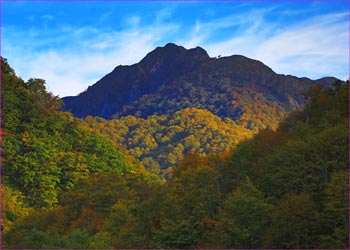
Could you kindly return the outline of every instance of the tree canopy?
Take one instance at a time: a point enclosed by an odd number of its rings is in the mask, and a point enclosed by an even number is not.
[[[227,248],[349,248],[348,204],[349,200],[349,147],[348,143],[349,107],[349,83],[336,82],[328,88],[315,87],[305,94],[309,102],[303,110],[293,112],[274,130],[268,128],[261,130],[253,136],[245,130],[235,130],[232,120],[223,121],[205,110],[187,109],[175,113],[174,117],[158,116],[142,119],[130,116],[118,120],[106,121],[100,118],[87,117],[85,121],[74,118],[70,113],[57,111],[61,101],[45,90],[45,80],[31,79],[26,82],[16,76],[6,60],[2,59],[3,94],[2,135],[2,224],[3,248]],[[140,154],[145,165],[158,167],[151,159],[151,150],[161,146],[169,145],[162,157],[172,166],[167,173],[167,179],[163,179],[148,170],[130,154]],[[213,153],[199,150],[204,143],[224,150]],[[221,143],[204,136],[211,133],[223,136]],[[121,144],[131,146],[124,150]]]

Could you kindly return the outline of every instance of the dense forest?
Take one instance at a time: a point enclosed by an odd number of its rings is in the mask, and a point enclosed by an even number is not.
[[[240,126],[234,121],[229,118],[222,119],[206,110],[193,108],[187,108],[177,111],[173,116],[160,116],[154,115],[150,116],[146,119],[129,116],[123,117],[119,119],[106,120],[102,118],[87,116],[84,120],[89,127],[98,132],[109,137],[115,143],[123,146],[129,154],[140,160],[146,168],[152,172],[163,176],[168,174],[172,167],[177,166],[182,158],[189,152],[194,152],[202,155],[206,155],[212,153],[222,153],[237,145],[240,141],[252,137],[253,131]]]
[[[46,91],[44,79],[31,79],[26,82],[18,78],[6,60],[2,58],[2,218],[3,248],[349,248],[349,200],[348,140],[349,106],[349,82],[336,81],[329,87],[315,86],[303,94],[308,104],[301,110],[292,112],[275,128],[260,129],[254,136],[251,130],[240,127],[232,120],[219,118],[210,111],[192,108],[186,108],[171,115],[154,115],[146,119],[129,116],[116,120],[88,117],[83,120],[74,117],[68,112],[59,111],[62,104],[58,98]],[[162,169],[162,163],[171,166],[165,178],[159,176],[157,168]],[[214,141],[210,134],[219,134],[220,141]],[[159,151],[146,151],[152,146]],[[204,150],[214,146],[217,150]]]

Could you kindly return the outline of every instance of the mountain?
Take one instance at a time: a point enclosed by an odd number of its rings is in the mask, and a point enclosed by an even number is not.
[[[337,78],[333,77],[325,77],[315,80],[317,82],[322,84],[326,86],[331,86],[334,82],[338,80]]]
[[[44,79],[30,79],[26,82],[17,76],[5,59],[1,57],[2,103],[1,137],[2,141],[1,164],[1,209],[2,249],[59,249],[172,248],[228,248],[349,249],[349,142],[349,81],[344,83],[337,81],[324,91],[318,84],[304,94],[308,102],[303,109],[292,112],[281,122],[276,130],[264,129],[253,135],[253,131],[242,127],[230,118],[223,119],[206,110],[193,108],[182,109],[171,115],[152,115],[146,119],[130,116],[109,120],[98,117],[87,116],[85,120],[73,117],[69,112],[59,112],[61,102],[57,97],[46,91]],[[157,172],[157,161],[158,167],[170,167],[164,170],[168,179],[160,178],[143,167],[142,163],[153,171]],[[124,150],[110,140],[128,146]],[[142,159],[141,163],[126,153],[132,154]],[[254,90],[252,83],[246,90],[248,94]]]
[[[304,109],[289,113],[276,130],[264,129],[230,149],[245,133],[248,137],[253,131],[243,128],[228,118],[222,119],[206,110],[186,108],[169,115],[152,115],[146,119],[130,116],[109,120],[98,117],[87,116],[85,120],[74,118],[70,113],[57,111],[60,101],[46,90],[42,79],[30,79],[27,83],[17,77],[6,61],[2,60],[3,107],[2,114],[2,192],[1,249],[114,249],[118,248],[173,249],[235,249],[240,248],[253,249],[349,249],[349,140],[349,83],[334,82],[332,86],[324,90],[317,85],[304,94],[308,102]],[[117,142],[123,140],[128,152],[136,155],[143,154],[142,162],[156,167],[155,160],[164,166],[168,163],[173,166],[164,181],[143,168],[141,164],[114,147],[118,146],[99,133],[104,133]],[[190,152],[177,164],[175,157],[195,148],[198,153]],[[225,148],[224,154],[207,154],[214,146],[214,151]]]
[[[170,43],[163,47],[159,47],[148,54],[140,62],[130,66],[119,66],[85,91],[76,96],[72,96],[63,98],[64,105],[63,110],[72,112],[75,117],[98,116],[106,119],[123,117],[129,115],[145,118],[151,115],[171,115],[184,108],[192,108],[205,109],[222,118],[231,118],[243,127],[256,130],[269,126],[274,128],[288,111],[301,108],[306,104],[301,93],[317,82],[307,78],[301,78],[277,74],[270,68],[261,62],[239,55],[216,58],[210,58],[206,51],[199,47],[187,50],[183,47]]]
[[[69,97],[63,98],[65,105],[64,110],[71,110],[76,117],[83,117],[87,115],[98,116],[108,118],[115,113],[121,110],[125,106],[131,104],[147,94],[154,93],[158,90],[161,85],[170,83],[181,76],[198,68],[198,66],[210,59],[207,53],[202,49],[198,47],[194,49],[188,50],[174,44],[168,44],[163,48],[157,48],[151,52],[143,59],[138,63],[131,66],[117,66],[114,70],[84,92],[75,97]]]

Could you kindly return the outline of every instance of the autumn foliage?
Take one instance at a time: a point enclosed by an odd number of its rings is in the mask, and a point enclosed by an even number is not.
[[[336,82],[328,88],[315,88],[304,94],[309,101],[304,109],[290,113],[277,127],[260,129],[256,135],[229,119],[222,119],[206,110],[191,108],[182,109],[170,116],[154,115],[146,119],[129,116],[116,120],[88,117],[84,120],[74,118],[71,114],[58,111],[59,100],[46,91],[43,80],[33,79],[26,82],[17,77],[6,61],[2,59],[3,94],[2,147],[2,210],[3,248],[233,248],[349,248],[348,204],[349,200],[348,141],[349,83]],[[166,179],[155,174],[167,168]]]

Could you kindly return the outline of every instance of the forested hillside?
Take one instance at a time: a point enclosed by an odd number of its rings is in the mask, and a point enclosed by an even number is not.
[[[25,210],[21,211],[21,207],[33,207],[38,208],[42,207],[51,208],[60,203],[60,194],[73,188],[79,179],[100,172],[107,173],[111,172],[122,175],[129,171],[142,171],[142,166],[133,157],[124,155],[116,150],[116,146],[108,138],[93,132],[70,114],[57,111],[61,105],[60,99],[45,90],[45,81],[40,79],[31,79],[26,82],[16,76],[14,71],[8,64],[5,58],[1,60],[2,77],[2,156],[1,160],[2,178],[2,187],[4,196],[3,209],[3,228],[5,232],[9,230],[8,226]]]
[[[169,43],[163,47],[159,47],[149,53],[138,63],[128,66],[119,66],[77,96],[63,98],[64,105],[63,110],[72,112],[75,117],[98,116],[106,119],[119,118],[130,115],[146,119],[152,115],[163,115],[172,116],[178,111],[188,108],[204,109],[223,119],[229,118],[241,126],[256,131],[268,127],[275,128],[286,113],[294,109],[302,108],[306,103],[301,93],[318,82],[305,78],[298,78],[293,76],[277,74],[262,62],[239,55],[217,58],[210,58],[206,51],[199,47],[188,50],[181,46]],[[325,83],[329,82],[326,78],[320,80]]]
[[[3,248],[343,248],[349,248],[349,226],[348,221],[349,177],[348,163],[349,83],[335,82],[329,89],[316,85],[305,94],[308,103],[303,110],[293,112],[274,130],[265,128],[251,138],[245,129],[235,131],[233,121],[220,119],[208,111],[195,109],[185,109],[172,116],[153,116],[147,119],[139,119],[131,116],[112,121],[89,117],[84,121],[74,118],[71,114],[59,111],[60,101],[45,90],[44,80],[32,79],[26,82],[17,77],[6,61],[2,59],[2,210]],[[198,131],[194,141],[206,134],[224,132],[232,135],[223,140],[225,153],[201,155],[190,149],[185,157],[168,173],[168,177],[165,181],[143,168],[142,164],[129,155],[135,147],[125,149],[115,143],[125,138],[130,139],[130,145],[152,145],[152,139],[142,134],[153,127],[152,138],[166,144],[166,135],[170,139],[186,126],[205,126],[202,134]],[[247,139],[230,148],[241,134],[246,133]],[[208,138],[209,146],[220,145]],[[184,139],[194,131],[184,131]],[[95,128],[106,134],[110,133],[109,137],[101,135]],[[187,140],[178,139],[178,144],[183,144]],[[166,131],[157,138],[157,131]],[[141,150],[146,150],[148,146],[139,146]],[[119,131],[112,141],[114,131]]]
[[[252,137],[253,132],[238,125],[234,121],[229,118],[222,119],[206,110],[191,108],[187,108],[176,112],[171,116],[160,116],[154,115],[150,116],[146,119],[129,116],[118,119],[106,120],[102,118],[88,116],[84,120],[94,131],[98,131],[102,134],[109,136],[112,141],[123,146],[129,154],[140,160],[146,168],[157,174],[165,175],[171,171],[171,167],[175,167],[188,152],[193,152],[202,155],[206,155],[210,153],[223,153],[236,145],[243,140]]]

